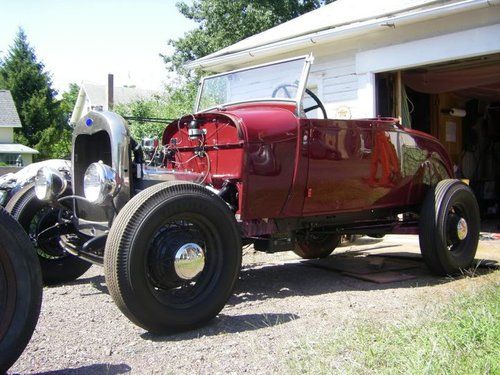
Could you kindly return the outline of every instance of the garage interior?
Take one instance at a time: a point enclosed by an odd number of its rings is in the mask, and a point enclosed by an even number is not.
[[[449,153],[454,163],[457,177],[468,181],[476,196],[479,204],[483,223],[483,230],[498,232],[500,228],[500,54],[494,54],[469,59],[459,60],[398,71],[380,73],[376,75],[377,99],[377,113],[383,116],[392,116],[401,118],[403,125],[432,135],[439,139]]]

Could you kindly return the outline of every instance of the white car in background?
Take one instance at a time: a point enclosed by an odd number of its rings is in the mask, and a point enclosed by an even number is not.
[[[71,168],[71,163],[69,160],[57,159],[52,159],[50,160],[44,161],[31,164],[14,173],[10,173],[0,176],[0,205],[5,207],[12,196],[24,186],[34,181],[37,171],[44,166],[55,168],[57,170],[65,170],[69,172]]]

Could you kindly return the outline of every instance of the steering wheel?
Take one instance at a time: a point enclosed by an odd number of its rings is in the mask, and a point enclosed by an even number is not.
[[[303,109],[304,112],[307,113],[318,108],[320,108],[325,120],[327,116],[326,110],[323,104],[317,96],[310,90],[306,88],[305,91],[316,103],[316,104],[309,107]],[[272,93],[272,97],[275,98],[280,90],[283,90],[284,94],[289,98],[293,98],[288,88],[292,88],[296,89],[299,86],[292,84],[282,84],[277,87]]]

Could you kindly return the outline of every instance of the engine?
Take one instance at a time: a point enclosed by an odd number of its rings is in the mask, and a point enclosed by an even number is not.
[[[180,179],[186,179],[219,188],[227,181],[240,181],[243,159],[243,136],[239,127],[235,126],[235,122],[230,116],[212,113],[186,116],[169,124],[163,133],[162,142],[164,146],[162,167],[171,173],[178,174]]]

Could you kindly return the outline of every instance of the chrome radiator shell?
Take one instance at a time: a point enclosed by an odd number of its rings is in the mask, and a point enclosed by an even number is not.
[[[113,200],[115,208],[119,211],[129,200],[131,196],[131,185],[130,168],[131,164],[129,148],[130,144],[130,134],[127,122],[122,117],[115,113],[107,111],[91,111],[81,118],[74,127],[72,142],[72,186],[74,195],[83,196],[83,177],[86,170],[91,163],[101,160],[114,169],[121,183],[120,190]],[[93,216],[97,215],[99,219],[94,221],[102,221],[103,215],[97,214],[100,208],[104,213],[106,208],[92,206],[74,202],[79,208],[75,207],[75,213],[87,220],[94,220]],[[85,211],[94,213],[85,218]]]

